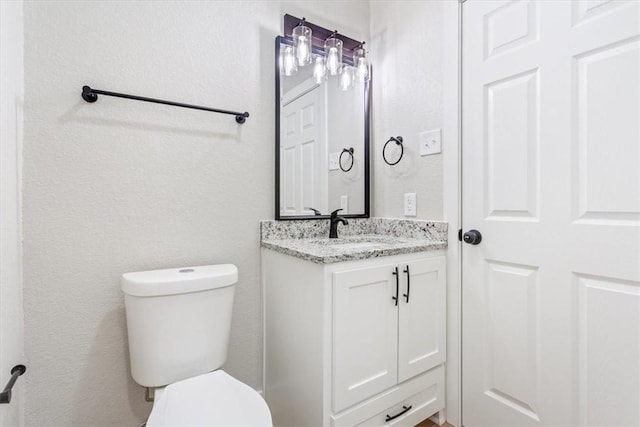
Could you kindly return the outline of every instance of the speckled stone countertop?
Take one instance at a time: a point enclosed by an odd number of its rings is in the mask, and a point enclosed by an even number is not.
[[[305,220],[277,221],[273,220],[261,221],[261,246],[282,253],[317,263],[323,264],[442,249],[447,248],[447,223],[440,221],[429,221],[377,218],[350,219],[347,226],[339,225],[339,239],[329,239],[329,220]]]

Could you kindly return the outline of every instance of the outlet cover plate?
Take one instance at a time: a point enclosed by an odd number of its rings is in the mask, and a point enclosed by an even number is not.
[[[423,156],[441,153],[441,129],[434,129],[436,130],[426,131],[419,134],[419,151],[421,156]]]
[[[347,214],[349,213],[348,204],[348,196],[346,195],[342,195],[340,201],[340,206],[342,210],[343,211],[339,213],[342,215],[343,214]]]
[[[416,193],[405,193],[404,196],[404,215],[407,216],[415,216],[417,215],[416,200]]]

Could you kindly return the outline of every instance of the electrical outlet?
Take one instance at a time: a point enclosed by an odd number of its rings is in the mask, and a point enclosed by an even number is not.
[[[407,216],[416,216],[417,214],[416,197],[416,193],[405,193],[404,196],[404,215]]]
[[[340,153],[339,152],[329,153],[329,169],[330,171],[339,169],[339,157]]]
[[[342,195],[340,201],[341,201],[340,206],[342,210],[341,214],[348,214],[348,196],[346,195]]]
[[[426,131],[419,134],[419,151],[421,156],[423,156],[441,153],[441,129],[434,129],[436,130]]]

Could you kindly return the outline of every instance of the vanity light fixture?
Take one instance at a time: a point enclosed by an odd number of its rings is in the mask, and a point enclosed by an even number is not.
[[[368,84],[371,74],[370,65],[364,47],[365,43],[339,34],[337,30],[332,31],[328,29],[306,21],[306,18],[297,18],[291,15],[284,14],[284,42],[280,51],[279,64],[280,72],[286,76],[296,75],[299,67],[313,66],[313,80],[316,84],[320,84],[328,79],[328,76],[337,76],[337,84],[344,91],[348,90],[353,87],[355,83]]]
[[[302,18],[299,24],[293,30],[292,34],[295,44],[295,54],[297,62],[297,65],[302,66],[309,65],[312,61],[312,30],[306,24],[305,18]]]
[[[369,67],[369,62],[366,57],[366,52],[364,48],[365,41],[363,41],[360,46],[354,49],[354,66],[356,69],[356,74],[357,80],[361,83],[367,82],[370,76]]]
[[[326,56],[326,66],[328,71],[330,75],[334,76],[339,74],[341,70],[342,60],[342,55],[343,41],[335,37],[337,35],[337,31],[334,31],[329,38],[326,39],[324,45],[324,49]]]

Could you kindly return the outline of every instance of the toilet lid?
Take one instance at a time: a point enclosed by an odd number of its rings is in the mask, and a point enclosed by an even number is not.
[[[271,416],[267,404],[255,390],[221,370],[212,372],[168,385],[162,392],[157,394],[151,414],[147,422],[147,427],[241,426],[272,426]]]

